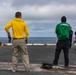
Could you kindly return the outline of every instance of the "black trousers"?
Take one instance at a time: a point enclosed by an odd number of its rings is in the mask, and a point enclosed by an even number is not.
[[[64,66],[68,66],[69,62],[69,40],[68,39],[66,40],[58,40],[57,44],[56,44],[55,57],[53,63],[53,65],[58,65],[59,55],[60,57],[61,50],[63,50],[64,55],[64,59],[65,63],[64,61]]]

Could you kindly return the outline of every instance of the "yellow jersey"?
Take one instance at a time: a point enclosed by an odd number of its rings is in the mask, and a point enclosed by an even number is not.
[[[27,22],[25,22],[19,18],[17,18],[11,21],[7,24],[6,23],[5,29],[8,34],[9,32],[9,28],[12,28],[12,37],[15,38],[24,38],[24,37],[28,38],[29,36],[28,27],[26,23]]]

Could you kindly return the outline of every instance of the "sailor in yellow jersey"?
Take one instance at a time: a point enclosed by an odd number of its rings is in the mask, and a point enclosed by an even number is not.
[[[15,15],[15,19],[11,21],[7,24],[6,23],[5,29],[8,35],[8,38],[11,39],[11,35],[10,34],[9,28],[12,28],[12,32],[13,44],[13,56],[12,56],[13,70],[11,71],[16,72],[18,69],[18,52],[20,51],[22,56],[22,60],[26,70],[27,72],[30,68],[29,61],[29,57],[26,45],[28,42],[29,35],[28,28],[26,22],[25,23],[22,19],[21,21],[22,16],[21,12],[16,12]],[[25,39],[25,37],[26,37],[26,38]]]

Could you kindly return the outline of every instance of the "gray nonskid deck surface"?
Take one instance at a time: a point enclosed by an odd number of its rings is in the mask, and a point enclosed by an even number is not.
[[[45,62],[48,63],[52,63],[54,58],[55,46],[56,45],[53,45],[49,46],[27,46],[29,54],[30,62],[30,64],[40,64]],[[2,69],[4,70],[1,69],[0,71],[0,75],[11,75],[9,74],[14,75],[12,74],[16,75],[14,74],[19,75],[28,75],[26,74],[31,75],[56,75],[54,74],[59,75],[71,75],[76,74],[76,73],[71,71],[70,73],[63,71],[53,71],[47,72],[49,71],[44,72],[40,71],[42,72],[36,71],[31,71],[27,73],[26,71],[21,71],[19,70],[18,72],[14,73],[10,70],[6,69],[7,70]],[[11,60],[12,56],[12,46],[0,46],[0,62],[9,63],[10,63],[12,59]],[[76,55],[75,46],[72,46],[72,47],[69,52],[69,58],[70,62],[69,60],[70,63],[68,63],[72,66],[71,67],[73,66],[74,71],[76,68],[75,69],[76,63]],[[59,59],[59,65],[64,65],[64,57],[63,59],[64,56],[62,51]],[[21,55],[19,53],[19,63],[22,63]]]

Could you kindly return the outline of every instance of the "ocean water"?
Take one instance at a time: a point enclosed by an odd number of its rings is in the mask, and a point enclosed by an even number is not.
[[[55,44],[57,39],[55,38],[57,37],[31,37],[28,39],[28,43],[31,44]],[[0,43],[1,41],[4,45],[4,43],[8,43],[8,38],[6,37],[0,37]]]
[[[29,38],[28,42],[31,43],[36,43],[39,44],[37,43],[41,44],[39,43],[44,44],[55,44],[56,42],[56,37],[32,37],[30,38]]]

